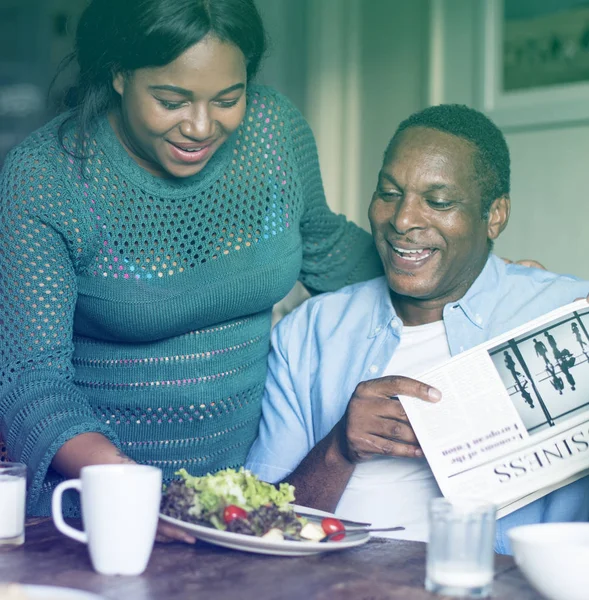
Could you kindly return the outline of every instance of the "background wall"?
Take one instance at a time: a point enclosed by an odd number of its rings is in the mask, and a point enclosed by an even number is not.
[[[360,140],[361,148],[359,168],[360,173],[359,200],[362,208],[359,223],[368,228],[367,212],[369,203],[377,182],[377,175],[381,167],[384,151],[398,124],[415,111],[427,106],[428,95],[429,11],[429,0],[394,1],[388,0],[365,0],[362,4],[361,34],[360,117]]]
[[[514,259],[531,258],[538,260],[550,270],[589,279],[589,262],[586,258],[588,244],[585,229],[589,219],[588,188],[586,184],[587,163],[589,156],[589,123],[574,122],[555,126],[540,124],[519,129],[512,127],[505,132],[512,159],[512,212],[509,225],[496,244],[495,249],[498,254]],[[429,103],[458,102],[481,108],[480,88],[481,80],[480,16],[486,4],[498,0],[432,0],[431,39]],[[519,0],[504,0],[513,4]]]
[[[512,214],[509,226],[497,243],[497,251],[504,256],[520,258],[530,257],[538,260],[549,269],[557,272],[573,274],[589,280],[589,270],[587,225],[589,221],[589,187],[587,183],[587,169],[589,154],[589,125],[552,129],[540,129],[508,134],[506,138],[511,151],[512,161]]]
[[[307,0],[300,1],[284,0],[255,0],[268,32],[269,42],[269,49],[257,79],[261,83],[271,85],[284,94],[302,111],[306,111],[307,89],[307,81],[308,15]]]
[[[61,78],[55,88],[56,95],[51,98],[47,97],[48,89],[60,62],[71,50],[76,21],[85,4],[85,0],[0,0],[0,166],[6,152],[29,133],[54,115],[56,108],[54,103],[67,80]]]

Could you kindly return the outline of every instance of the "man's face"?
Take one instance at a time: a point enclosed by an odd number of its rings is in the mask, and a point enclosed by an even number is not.
[[[508,199],[501,199],[494,201],[489,218],[483,219],[481,191],[474,168],[475,148],[466,140],[437,130],[413,126],[400,134],[386,156],[372,200],[369,215],[374,238],[397,309],[406,303],[440,311],[446,303],[460,299],[465,293],[484,267],[489,249],[488,240],[496,238],[506,223],[508,214]]]

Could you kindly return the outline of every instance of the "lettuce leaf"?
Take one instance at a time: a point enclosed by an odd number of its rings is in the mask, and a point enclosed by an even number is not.
[[[229,505],[239,506],[248,512],[269,504],[276,505],[279,509],[286,508],[294,499],[294,486],[283,482],[277,487],[269,483],[261,481],[252,473],[242,467],[240,470],[230,469],[222,470],[214,474],[198,477],[189,475],[185,469],[179,470],[176,474],[183,478],[185,485],[195,491],[194,499],[190,514],[198,518],[210,521],[217,529],[225,529],[223,518],[223,510]]]

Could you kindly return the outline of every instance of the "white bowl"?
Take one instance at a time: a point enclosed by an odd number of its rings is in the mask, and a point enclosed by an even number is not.
[[[515,527],[508,531],[516,563],[532,586],[549,600],[587,600],[589,596],[589,523],[547,523]]]

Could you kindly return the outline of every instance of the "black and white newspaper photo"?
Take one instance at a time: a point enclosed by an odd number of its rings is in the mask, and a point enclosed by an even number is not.
[[[589,408],[589,309],[576,311],[562,319],[558,319],[526,334],[512,339],[489,352],[509,394],[528,432],[532,434],[553,426],[577,412]]]
[[[442,393],[442,400],[434,405],[414,398],[402,397],[401,401],[442,493],[449,498],[454,495],[486,497],[496,503],[502,516],[558,487],[583,476],[589,469],[589,308],[585,299],[563,307],[452,358],[443,365],[415,378],[438,388]],[[394,364],[390,364],[384,374],[393,373]]]

